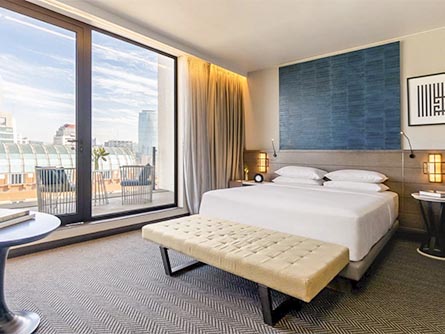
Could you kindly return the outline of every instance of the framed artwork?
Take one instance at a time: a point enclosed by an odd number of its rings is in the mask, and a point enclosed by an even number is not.
[[[408,125],[413,126],[430,125],[445,124],[445,73],[434,74],[409,78],[407,80],[408,98]]]

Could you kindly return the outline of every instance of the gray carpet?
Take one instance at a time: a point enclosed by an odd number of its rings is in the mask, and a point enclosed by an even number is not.
[[[30,309],[41,315],[42,321],[37,333],[269,333],[445,333],[445,263],[419,256],[416,252],[417,243],[396,238],[387,248],[385,256],[379,261],[361,289],[354,293],[341,293],[326,289],[309,304],[305,304],[300,312],[292,311],[273,328],[263,324],[255,284],[208,266],[204,266],[175,278],[165,276],[157,246],[141,239],[140,232],[133,232],[16,258],[9,260],[6,273],[6,296],[11,309]],[[172,255],[172,263],[185,259],[178,255]]]

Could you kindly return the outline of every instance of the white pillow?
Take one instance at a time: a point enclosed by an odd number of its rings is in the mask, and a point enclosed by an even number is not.
[[[297,166],[285,166],[274,172],[277,174],[281,176],[305,179],[319,180],[324,178],[323,177],[327,174],[327,171],[311,167]]]
[[[381,183],[388,180],[387,176],[378,172],[366,170],[344,169],[346,170],[339,170],[331,172],[326,174],[325,177],[333,181],[345,181],[351,182],[374,183]]]
[[[331,188],[343,189],[350,190],[370,192],[383,192],[390,189],[385,185],[383,184],[371,183],[353,182],[343,181],[326,181],[328,182],[324,182],[323,186]]]
[[[277,184],[288,185],[317,185],[321,186],[323,184],[323,180],[317,180],[301,178],[279,176],[273,180],[271,181]]]

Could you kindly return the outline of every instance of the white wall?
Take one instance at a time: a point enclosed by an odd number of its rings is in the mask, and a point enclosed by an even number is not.
[[[174,99],[175,95],[174,74],[174,61],[170,58],[160,55],[158,58],[158,127],[157,132],[158,136],[157,161],[156,159],[157,169],[156,167],[158,188],[167,190],[174,191],[175,170],[174,161],[175,156],[174,127],[175,118]]]
[[[445,125],[424,126],[408,127],[407,94],[407,78],[417,76],[441,72],[445,72],[445,28],[433,31],[408,37],[401,42],[401,87],[402,129],[407,133],[411,140],[414,149],[445,149]],[[406,142],[404,147],[406,149]]]
[[[278,68],[259,71],[248,73],[248,96],[246,106],[246,127],[245,131],[246,139],[246,148],[253,150],[270,148],[271,144],[271,139],[274,138],[275,142],[279,143],[279,119],[278,115],[279,105]]]
[[[334,54],[342,53],[399,40],[401,45],[401,129],[407,133],[411,140],[414,149],[445,149],[445,125],[408,127],[407,112],[407,106],[406,79],[410,77],[441,72],[445,72],[445,28],[417,34],[393,40],[359,47],[349,50],[342,50]],[[248,78],[249,93],[246,111],[246,149],[251,150],[271,149],[271,138],[274,138],[278,149],[279,139],[279,97],[278,66],[271,69],[266,69],[249,73]],[[404,150],[408,146],[406,142],[402,140]],[[312,58],[320,58],[333,55],[329,54]]]

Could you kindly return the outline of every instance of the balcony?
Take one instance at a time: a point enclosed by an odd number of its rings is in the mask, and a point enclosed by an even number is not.
[[[152,201],[145,203],[131,203],[122,201],[122,194],[121,179],[119,170],[113,170],[111,171],[99,171],[93,172],[92,181],[92,216],[99,216],[168,205],[174,203],[174,192],[166,189],[161,189],[157,188],[155,183],[152,195]],[[6,173],[0,174],[0,208],[26,208],[34,211],[38,211],[38,191],[37,180],[35,172],[30,172],[25,174],[13,173]],[[54,213],[60,215],[73,213],[76,211],[75,202],[75,189],[72,189],[72,195],[67,195],[65,190],[61,192],[66,194],[59,198],[59,205]],[[71,175],[76,175],[74,168],[63,168]],[[70,175],[70,181],[74,184],[76,180]],[[100,176],[100,181],[98,181],[98,173]]]

